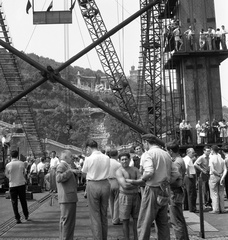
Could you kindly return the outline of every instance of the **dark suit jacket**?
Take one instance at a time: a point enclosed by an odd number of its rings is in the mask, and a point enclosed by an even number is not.
[[[58,199],[59,203],[69,203],[76,202],[78,201],[77,192],[77,184],[76,179],[74,174],[71,170],[69,166],[66,162],[62,161],[61,161],[59,165],[57,167],[56,174],[56,178],[58,193]]]

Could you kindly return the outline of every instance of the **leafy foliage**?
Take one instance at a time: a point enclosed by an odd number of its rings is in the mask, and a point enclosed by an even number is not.
[[[81,97],[62,86],[61,84],[49,81],[47,81],[27,95],[27,97],[33,110],[37,126],[37,128],[41,138],[49,138],[62,143],[74,145],[79,147],[83,147],[85,140],[89,137],[90,130],[93,126],[93,121],[90,117],[90,115],[86,109],[95,107],[95,106]],[[110,138],[109,142],[116,144],[125,144],[131,141],[131,136],[129,132],[129,128],[117,120],[110,116],[106,116],[105,127],[110,134]],[[36,69],[19,58],[17,60],[23,81],[24,87],[26,89],[42,78],[41,73]],[[99,70],[95,72],[90,69],[85,69],[78,67],[68,66],[68,75],[63,71],[61,73],[61,77],[75,85],[78,72],[83,76],[96,76],[97,80],[104,74]],[[114,95],[100,92],[87,92],[95,99],[103,102],[108,106],[118,111],[118,107]],[[28,56],[43,66],[51,66],[54,70],[62,64],[58,63],[51,59],[40,57],[35,54],[28,54]],[[1,113],[1,120],[11,123],[17,122],[17,113],[12,106],[10,108]],[[0,90],[0,101],[3,103],[9,100],[10,96],[4,79],[0,74],[1,87]],[[88,79],[81,78],[87,85],[91,84]],[[67,123],[69,123],[71,129],[67,129]]]

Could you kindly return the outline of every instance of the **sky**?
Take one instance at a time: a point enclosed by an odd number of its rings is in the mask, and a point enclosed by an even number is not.
[[[28,53],[34,53],[40,56],[47,57],[56,61],[62,62],[75,55],[82,50],[92,42],[82,16],[77,1],[73,13],[73,23],[68,25],[68,34],[66,34],[66,26],[64,34],[64,24],[33,25],[33,19],[32,8],[27,15],[26,10],[27,0],[0,0],[3,4],[4,12],[6,16],[10,34],[12,38],[13,46],[19,50]],[[140,40],[140,19],[138,18],[111,37],[113,44],[118,55],[125,72],[125,75],[129,76],[129,71],[132,65],[138,68]],[[110,30],[132,14],[139,10],[139,0],[95,0],[99,9],[107,29]],[[96,70],[103,70],[94,48],[87,54],[76,61],[71,65]],[[228,9],[228,0],[214,0],[215,4],[216,21],[218,28],[222,25],[228,26],[228,17],[224,9]],[[220,72],[222,96],[222,104],[228,106],[228,58],[220,65]],[[35,11],[45,11],[52,0],[34,0],[34,5]],[[70,5],[70,0],[57,0],[53,0],[53,10],[61,10]],[[68,36],[69,42],[64,42],[65,36]]]

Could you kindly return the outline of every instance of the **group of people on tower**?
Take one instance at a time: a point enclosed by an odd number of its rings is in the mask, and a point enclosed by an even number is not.
[[[164,36],[164,41],[165,45],[171,46],[172,44],[171,43],[174,38],[175,46],[175,51],[179,51],[183,50],[183,45],[185,49],[185,51],[212,50],[227,50],[226,39],[226,34],[228,34],[228,32],[223,24],[220,28],[216,28],[216,30],[211,27],[207,27],[209,28],[205,31],[204,29],[202,29],[197,34],[191,25],[190,25],[188,29],[182,32],[179,21],[178,19],[173,19],[167,27],[165,28],[163,36]]]
[[[180,145],[195,144],[195,143],[199,144],[218,143],[228,143],[228,121],[227,123],[225,119],[220,119],[218,122],[215,118],[211,123],[208,119],[203,123],[201,124],[200,120],[196,123],[195,128],[193,128],[189,121],[183,120],[179,123],[177,123],[176,130],[177,139],[179,139],[180,143]],[[193,131],[195,131],[195,135]],[[196,136],[195,138],[193,137]]]

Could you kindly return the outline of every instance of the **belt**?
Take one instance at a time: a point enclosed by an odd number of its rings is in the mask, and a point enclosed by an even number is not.
[[[87,181],[92,181],[96,182],[103,181],[107,180],[107,177],[106,179],[96,180],[87,179]]]
[[[147,186],[151,188],[160,188],[160,186],[151,186],[146,184],[146,186]]]
[[[132,193],[128,193],[121,191],[118,192],[125,195],[134,195],[138,194],[138,192]]]

